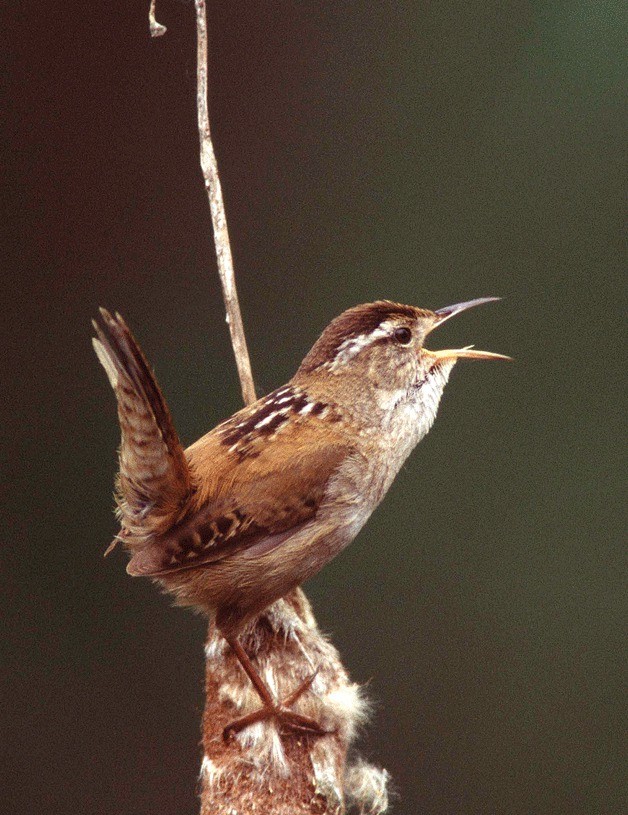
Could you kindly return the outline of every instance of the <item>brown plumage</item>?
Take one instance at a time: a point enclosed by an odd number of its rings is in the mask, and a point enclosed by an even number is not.
[[[122,437],[117,499],[122,528],[119,537],[131,555],[128,573],[152,577],[174,594],[179,603],[211,612],[255,687],[265,707],[226,728],[231,733],[265,717],[279,717],[287,726],[312,733],[321,732],[316,723],[276,703],[236,638],[246,622],[314,574],[353,539],[386,492],[407,455],[430,428],[451,369],[458,357],[490,358],[500,356],[467,349],[433,352],[423,348],[424,337],[437,325],[478,300],[434,312],[380,300],[347,311],[328,326],[289,383],[235,414],[183,451],[161,391],[139,347],[121,316],[101,310],[103,328],[94,322],[97,335],[93,344],[117,397]],[[290,698],[291,704],[310,687],[311,677]]]
[[[94,320],[93,325],[98,336],[92,340],[95,351],[106,372],[117,398],[121,437],[119,456],[120,469],[116,484],[116,495],[119,513],[126,545],[132,550],[143,546],[150,536],[164,533],[177,521],[190,494],[191,486],[189,468],[164,398],[140,348],[119,314],[113,317],[102,308],[101,314],[107,330],[106,334]]]

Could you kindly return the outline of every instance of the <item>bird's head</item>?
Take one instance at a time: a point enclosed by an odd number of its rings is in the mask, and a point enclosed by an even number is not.
[[[329,324],[303,361],[294,381],[314,380],[339,402],[363,402],[368,410],[387,410],[409,402],[419,405],[426,402],[437,405],[451,370],[458,359],[511,359],[504,355],[477,350],[472,347],[432,351],[425,348],[425,340],[431,332],[453,316],[472,307],[499,299],[490,297],[460,303],[433,311],[412,306],[383,301],[360,305],[346,311]]]

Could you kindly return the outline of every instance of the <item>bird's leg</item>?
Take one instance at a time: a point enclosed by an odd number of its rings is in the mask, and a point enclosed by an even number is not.
[[[310,689],[318,671],[316,671],[305,679],[287,698],[280,702],[276,700],[256,669],[237,637],[226,637],[228,643],[254,687],[262,702],[263,707],[232,722],[225,727],[223,733],[223,738],[227,739],[252,724],[274,718],[287,730],[298,734],[314,736],[320,736],[331,732],[321,727],[313,718],[299,714],[290,709],[304,693]]]

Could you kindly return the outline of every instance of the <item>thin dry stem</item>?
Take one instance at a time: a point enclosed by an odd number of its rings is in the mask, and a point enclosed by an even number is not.
[[[162,36],[166,33],[167,29],[165,26],[157,22],[155,15],[156,0],[151,0],[149,11],[149,28],[151,37],[158,37]]]
[[[216,158],[211,138],[208,107],[208,58],[206,5],[205,0],[195,0],[197,28],[197,106],[200,143],[200,162],[210,206],[218,268],[227,315],[228,323],[245,405],[256,400],[255,389],[236,288],[232,256],[223,199]]]
[[[274,721],[262,722],[248,728],[225,743],[222,730],[230,722],[260,705],[257,697],[230,648],[215,627],[210,625],[206,647],[206,702],[203,720],[203,759],[201,771],[201,815],[248,815],[254,811],[270,815],[344,815],[346,799],[360,815],[379,815],[387,810],[387,772],[360,762],[347,768],[347,751],[366,710],[358,686],[350,682],[337,652],[319,630],[304,593],[298,588],[266,610],[243,635],[242,644],[279,700],[286,697],[310,674],[317,672],[311,688],[298,703],[303,713],[316,718],[330,733],[320,738],[282,738]],[[197,104],[201,165],[210,207],[219,275],[244,402],[249,405],[256,397],[235,282],[233,264],[216,158],[211,139],[208,108],[207,24],[205,0],[195,0],[197,27]],[[155,20],[155,0],[151,0],[150,17],[152,37],[166,32]]]

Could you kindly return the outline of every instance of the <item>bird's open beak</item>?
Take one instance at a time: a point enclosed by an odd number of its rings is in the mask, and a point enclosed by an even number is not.
[[[437,362],[448,360],[456,360],[460,358],[475,359],[493,359],[512,360],[510,356],[474,349],[472,345],[459,349],[450,349],[435,351],[430,351],[424,348],[422,352],[427,354]],[[465,310],[485,303],[498,301],[501,298],[495,297],[485,297],[452,305],[439,309],[434,312],[437,318],[431,330],[440,326],[451,317]]]

